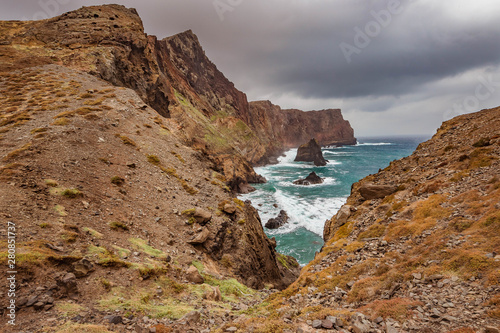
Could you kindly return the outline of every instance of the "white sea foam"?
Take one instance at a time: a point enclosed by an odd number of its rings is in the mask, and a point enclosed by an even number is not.
[[[382,142],[378,143],[357,143],[356,146],[379,146],[388,145],[392,145],[392,143]]]
[[[260,190],[241,196],[243,200],[250,199],[259,212],[263,225],[271,218],[276,217],[280,210],[285,210],[289,217],[289,223],[277,230],[267,231],[271,234],[283,234],[292,232],[299,228],[304,228],[312,232],[322,236],[325,221],[335,215],[338,210],[345,203],[346,197],[321,198],[307,197],[303,197],[299,191],[306,187],[299,185],[294,185],[292,181],[307,176],[307,174],[301,174],[300,169],[312,169],[314,166],[310,164],[295,162],[293,161],[297,153],[297,149],[293,149],[286,152],[285,155],[278,159],[279,164],[255,168],[255,171],[270,180],[276,183],[277,187],[274,192],[268,191]],[[312,187],[319,188],[335,185],[338,180],[333,177],[324,177],[324,182],[321,184],[307,186],[308,188]],[[330,155],[330,161],[325,170],[333,167],[342,163],[333,159]],[[284,168],[290,168],[290,170],[281,170]],[[322,177],[319,171],[318,176]]]
[[[345,198],[327,198],[329,199],[319,198],[311,201],[295,196],[294,197],[287,195],[282,190],[278,190],[274,193],[274,197],[278,206],[277,211],[281,209],[285,210],[290,217],[289,224],[282,228],[278,229],[278,233],[288,233],[300,227],[304,227],[306,229],[319,235],[322,235],[325,221],[333,216],[340,208],[345,201]]]
[[[317,198],[312,200],[308,200],[296,195],[288,195],[279,189],[272,193],[264,193],[260,191],[241,196],[242,199],[247,199],[251,200],[254,206],[258,208],[263,225],[271,218],[276,217],[280,210],[285,210],[289,217],[289,223],[277,230],[270,232],[274,234],[289,233],[298,228],[303,227],[312,232],[322,236],[325,221],[333,216],[344,203],[346,199],[345,197],[331,198]],[[278,207],[273,207],[275,203]]]

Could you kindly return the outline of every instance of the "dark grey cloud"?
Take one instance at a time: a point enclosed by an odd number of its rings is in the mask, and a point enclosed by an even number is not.
[[[345,115],[360,134],[386,134],[391,131],[395,134],[431,133],[445,119],[453,115],[472,111],[472,107],[482,108],[500,105],[500,84],[492,86],[494,90],[487,99],[475,97],[477,85],[491,74],[495,83],[500,81],[500,4],[497,0],[455,1],[413,0],[150,0],[136,1],[118,0],[114,2],[136,8],[144,21],[146,32],[162,38],[189,29],[197,34],[207,54],[223,73],[252,99],[269,98],[285,107],[316,108],[342,107]],[[2,0],[0,19],[40,18],[45,14],[52,16],[87,5],[106,3],[101,1],[63,0],[24,0],[22,7],[11,1]],[[347,44],[350,48],[349,62],[345,56]],[[462,111],[454,105],[462,105]],[[388,126],[389,121],[397,126]]]

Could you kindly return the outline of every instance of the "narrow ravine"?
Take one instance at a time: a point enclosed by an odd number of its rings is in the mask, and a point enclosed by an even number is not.
[[[294,162],[297,150],[293,149],[286,152],[284,156],[279,159],[279,164],[255,168],[256,172],[266,177],[268,183],[256,185],[257,191],[239,197],[244,200],[251,200],[254,205],[258,209],[263,225],[271,218],[276,217],[281,210],[285,210],[290,218],[288,224],[277,230],[271,230],[265,229],[269,237],[275,237],[277,241],[277,250],[282,253],[294,256],[301,265],[305,265],[314,258],[315,252],[319,250],[323,244],[322,234],[325,221],[331,218],[344,203],[349,194],[352,183],[389,165],[391,161],[410,155],[421,141],[425,141],[424,137],[394,137],[390,138],[367,138],[359,139],[359,143],[354,146],[323,148],[323,155],[330,162],[324,167],[317,167],[310,163],[300,162]],[[323,184],[306,186],[294,185],[292,181],[305,177],[313,171],[325,180]]]

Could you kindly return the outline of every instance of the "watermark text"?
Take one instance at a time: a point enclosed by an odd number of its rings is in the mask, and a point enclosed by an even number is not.
[[[8,221],[7,224],[7,243],[8,251],[7,270],[8,302],[7,309],[8,325],[15,325],[16,317],[16,273],[17,275],[16,266],[16,223]]]

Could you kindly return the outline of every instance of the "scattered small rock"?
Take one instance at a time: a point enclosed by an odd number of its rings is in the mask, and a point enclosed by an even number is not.
[[[108,315],[103,318],[109,322],[109,323],[114,324],[118,324],[122,323],[123,318],[121,316],[117,315]]]
[[[188,313],[181,318],[180,321],[184,321],[185,323],[189,325],[197,323],[200,320],[201,316],[200,312],[196,311],[192,311]]]

